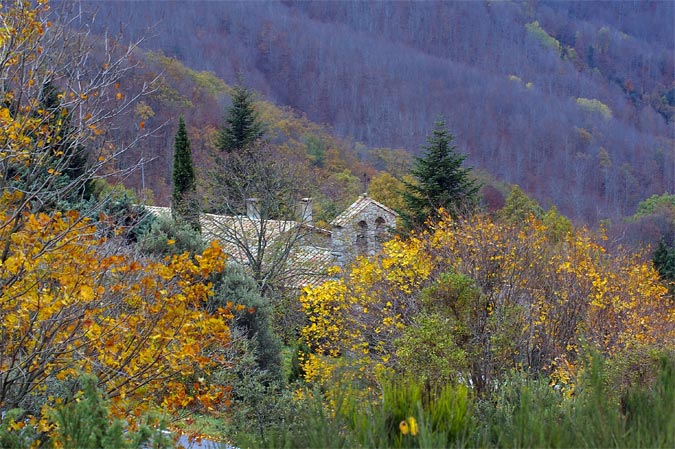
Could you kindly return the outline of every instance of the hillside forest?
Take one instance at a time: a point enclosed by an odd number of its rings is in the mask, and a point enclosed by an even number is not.
[[[0,4],[0,448],[171,448],[204,438],[221,447],[675,447],[675,129],[674,6],[672,2],[272,2],[78,2],[11,0]],[[378,230],[375,250],[323,266],[316,254],[333,254],[321,245],[344,221],[343,210],[366,199],[396,217],[396,227]]]
[[[554,205],[568,217],[587,224],[632,215],[640,201],[652,195],[675,191],[673,113],[675,105],[673,41],[674,4],[666,1],[634,2],[572,1],[362,2],[192,2],[189,8],[176,3],[147,1],[140,7],[132,2],[97,2],[94,29],[120,30],[128,38],[148,37],[144,47],[179,61],[194,70],[206,70],[233,85],[241,72],[247,85],[275,104],[291,107],[351,143],[359,160],[379,170],[388,169],[373,153],[372,148],[402,149],[416,156],[437,116],[445,116],[469,165],[487,171],[501,181],[517,185],[547,208]],[[211,116],[194,118],[195,127],[222,120],[222,106],[208,109]]]

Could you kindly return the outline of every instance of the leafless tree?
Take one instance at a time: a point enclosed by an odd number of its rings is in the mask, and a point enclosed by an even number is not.
[[[231,258],[246,266],[249,272],[259,285],[261,293],[269,294],[276,289],[296,285],[300,277],[316,274],[316,261],[327,254],[325,242],[329,233],[312,225],[311,199],[306,198],[306,180],[303,176],[307,169],[303,162],[289,159],[277,148],[265,142],[259,142],[241,153],[220,154],[216,157],[217,167],[209,174],[206,210],[213,213],[205,215],[203,226],[205,236],[219,238]]]
[[[0,28],[17,31],[4,34],[0,46],[0,94],[6,106],[2,137],[4,150],[0,156],[0,187],[14,198],[12,213],[0,226],[3,235],[18,225],[24,212],[42,212],[77,193],[85,183],[93,179],[123,175],[137,166],[120,171],[115,162],[151,132],[142,129],[129,141],[122,143],[116,139],[116,130],[126,111],[141,97],[151,91],[151,83],[146,84],[136,93],[124,91],[121,81],[135,67],[130,58],[140,42],[125,44],[110,36],[92,36],[88,30],[78,26],[79,14],[70,9],[72,5],[64,3],[51,10],[33,2],[19,0],[2,9]],[[84,159],[76,174],[71,168],[78,156]],[[45,98],[52,94],[52,104],[45,106]]]

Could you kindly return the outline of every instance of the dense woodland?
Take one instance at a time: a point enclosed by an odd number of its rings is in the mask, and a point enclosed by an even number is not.
[[[0,6],[0,448],[175,448],[181,433],[247,447],[671,447],[675,445],[675,196],[672,3],[415,2],[113,3],[14,1]],[[377,253],[318,273],[323,281],[291,289],[295,253],[312,229],[325,237],[329,222],[364,191],[399,213],[399,223]],[[210,239],[199,212],[226,214],[235,221],[217,220],[220,239]],[[297,200],[314,198],[314,221],[297,224]],[[293,223],[272,241],[265,226],[272,222]],[[166,216],[150,213],[152,204],[172,206]]]
[[[279,105],[289,106],[352,142],[359,160],[383,169],[367,147],[389,147],[417,154],[431,123],[443,114],[472,166],[487,170],[500,180],[518,185],[545,205],[554,205],[572,218],[590,223],[634,214],[638,202],[654,194],[675,191],[673,113],[675,105],[673,40],[674,7],[670,2],[287,2],[208,2],[183,5],[160,2],[129,3],[97,2],[98,16],[94,25],[123,33],[129,37],[150,36],[144,47],[162,52],[196,70],[209,70],[232,85],[240,72],[248,85]],[[222,108],[208,107],[192,122],[201,127],[220,121]]]

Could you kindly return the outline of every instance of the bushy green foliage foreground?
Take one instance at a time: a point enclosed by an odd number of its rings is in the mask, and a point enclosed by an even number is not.
[[[39,426],[47,426],[53,429],[49,436],[38,436],[33,426],[27,424],[22,409],[12,409],[0,418],[0,448],[9,449],[25,449],[33,447],[99,449],[167,449],[173,446],[173,437],[163,431],[166,426],[165,421],[149,415],[137,429],[130,429],[125,422],[119,419],[111,419],[109,402],[102,391],[96,386],[97,378],[86,374],[79,379],[82,390],[54,410],[45,421],[41,422]]]
[[[277,424],[268,430],[264,442],[250,434],[239,436],[239,447],[391,447],[395,448],[480,447],[529,448],[542,447],[560,448],[587,447],[675,447],[675,356],[660,355],[651,380],[644,379],[621,392],[612,382],[617,371],[598,355],[591,356],[585,363],[581,380],[573,392],[564,393],[551,384],[548,378],[530,376],[522,372],[515,372],[487,397],[478,398],[467,385],[460,383],[434,387],[430,384],[402,378],[382,382],[380,391],[369,400],[364,398],[364,391],[350,384],[335,389],[333,394],[319,391],[305,392],[288,411],[288,416],[280,417]]]

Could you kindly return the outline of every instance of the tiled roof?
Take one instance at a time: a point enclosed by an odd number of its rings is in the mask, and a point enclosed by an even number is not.
[[[171,208],[169,207],[151,206],[143,205],[144,209],[155,216],[168,218],[171,217]]]
[[[289,259],[289,269],[284,281],[285,287],[299,289],[306,286],[318,285],[328,280],[328,269],[336,264],[335,257],[330,249],[317,247],[303,246],[296,249],[291,255]]]
[[[247,258],[243,248],[249,241],[252,246],[260,238],[264,239],[269,247],[276,240],[299,226],[307,233],[315,233],[327,236],[331,235],[330,231],[307,224],[294,221],[274,220],[261,221],[244,216],[231,216],[208,214],[200,214],[200,222],[202,229],[202,234],[206,240],[219,240],[222,248],[229,257],[241,263],[246,263]],[[298,245],[292,251],[288,260],[288,267],[281,282],[288,288],[300,288],[310,285],[316,285],[327,280],[327,271],[335,262],[335,258],[332,254],[330,248],[326,248],[308,245]],[[145,206],[146,211],[156,216],[171,217],[171,207]]]
[[[200,222],[202,226],[202,233],[207,240],[212,240],[217,239],[221,241],[223,248],[233,256],[239,251],[237,243],[251,242],[252,243],[256,242],[260,239],[270,243],[277,239],[282,235],[294,229],[298,226],[298,222],[293,221],[271,220],[262,221],[258,219],[252,219],[245,216],[228,216],[208,214],[200,214]]]
[[[208,214],[200,214],[200,223],[202,230],[202,234],[206,240],[212,240],[217,238],[222,241],[227,239],[228,230],[232,233],[248,240],[257,238],[259,233],[264,233],[264,239],[269,242],[275,239],[280,235],[295,228],[299,223],[295,221],[273,220],[266,220],[262,227],[259,219],[252,219],[245,216],[235,216]],[[144,206],[146,210],[156,216],[167,217],[171,217],[171,207],[149,206]],[[303,225],[310,229],[321,229],[308,225]],[[325,233],[330,231],[321,230]]]

